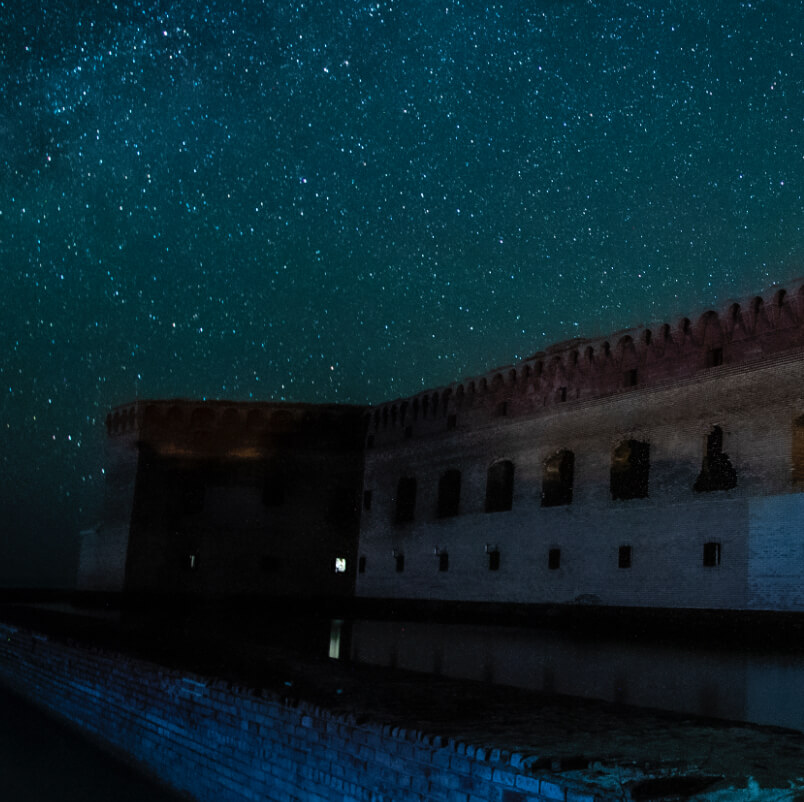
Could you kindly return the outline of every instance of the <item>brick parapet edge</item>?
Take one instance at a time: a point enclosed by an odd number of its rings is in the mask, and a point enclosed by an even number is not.
[[[200,801],[257,800],[328,802],[505,802],[597,802],[619,799],[620,795],[535,769],[536,757],[463,742],[416,730],[387,725],[336,712],[268,690],[256,689],[161,666],[138,658],[51,637],[0,621],[0,682],[138,765],[174,790]]]

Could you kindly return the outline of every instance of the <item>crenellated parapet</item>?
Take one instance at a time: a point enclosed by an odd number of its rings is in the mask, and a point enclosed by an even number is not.
[[[366,413],[367,446],[382,445],[461,427],[479,425],[500,418],[554,412],[560,406],[664,384],[804,347],[804,279],[776,288],[766,297],[756,296],[727,304],[721,311],[708,310],[693,320],[683,316],[678,322],[625,329],[605,337],[578,338],[554,344],[514,365],[494,369],[482,375],[378,405]]]
[[[141,400],[114,408],[106,417],[107,434],[111,440],[127,437],[161,455],[179,457],[183,455],[252,458],[264,457],[282,439],[293,438],[311,445],[352,438],[362,425],[363,408],[354,406],[272,402],[205,401],[180,399],[164,400]]]

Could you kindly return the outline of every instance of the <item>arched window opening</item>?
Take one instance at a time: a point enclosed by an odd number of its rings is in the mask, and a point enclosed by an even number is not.
[[[627,440],[619,444],[613,451],[610,478],[611,497],[615,500],[625,500],[648,497],[649,477],[649,443],[633,440]]]
[[[413,521],[415,508],[416,494],[416,477],[401,477],[398,483],[397,490],[395,518],[397,523],[405,523]]]
[[[541,501],[543,507],[558,506],[571,504],[573,491],[574,465],[574,455],[572,451],[562,450],[545,460],[543,470],[542,496]]]
[[[507,511],[512,508],[513,492],[513,481],[514,467],[512,461],[503,460],[495,463],[488,468],[485,507],[485,512],[496,512]]]
[[[453,517],[459,514],[461,478],[461,474],[459,470],[455,469],[449,469],[441,477],[439,481],[437,514],[439,518]]]
[[[695,492],[708,492],[732,489],[736,486],[736,472],[727,454],[723,452],[723,430],[718,426],[714,426],[712,430],[706,439],[706,448],[701,471],[698,476],[693,488]]]

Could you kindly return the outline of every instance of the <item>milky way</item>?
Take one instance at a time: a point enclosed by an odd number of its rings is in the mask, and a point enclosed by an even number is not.
[[[523,357],[557,340],[677,317],[804,273],[801,267],[804,92],[804,14],[795,2],[558,2],[485,4],[452,2],[117,2],[0,0],[0,238],[2,445],[0,583],[71,582],[77,531],[98,519],[105,410],[136,397],[176,396],[368,403],[413,392]]]

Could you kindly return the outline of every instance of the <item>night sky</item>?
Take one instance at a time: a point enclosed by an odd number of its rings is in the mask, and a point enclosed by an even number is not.
[[[109,407],[139,397],[171,396],[368,403],[405,395],[524,357],[555,341],[679,317],[801,275],[804,152],[804,12],[797,2],[632,1],[523,3],[311,1],[307,3],[222,1],[0,0],[0,388],[3,393],[0,488],[0,585],[73,584],[78,529],[97,523],[103,483],[103,420]]]

